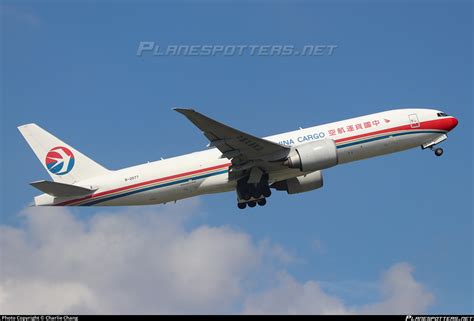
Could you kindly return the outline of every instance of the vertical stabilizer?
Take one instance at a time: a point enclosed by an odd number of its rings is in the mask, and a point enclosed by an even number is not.
[[[21,133],[53,180],[56,182],[71,184],[90,178],[108,173],[108,170],[72,147],[54,136],[37,125],[33,123],[20,126],[18,128]]]

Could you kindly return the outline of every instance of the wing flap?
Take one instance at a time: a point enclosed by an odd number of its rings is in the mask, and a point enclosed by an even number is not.
[[[92,189],[63,183],[41,180],[43,181],[38,181],[30,183],[31,185],[44,193],[48,194],[55,197],[66,197],[83,196],[88,195],[93,193],[97,189]]]

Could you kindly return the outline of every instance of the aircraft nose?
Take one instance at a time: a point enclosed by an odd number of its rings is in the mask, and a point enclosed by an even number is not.
[[[449,123],[448,126],[449,130],[451,130],[455,128],[458,124],[458,120],[454,117],[450,117],[449,119]]]

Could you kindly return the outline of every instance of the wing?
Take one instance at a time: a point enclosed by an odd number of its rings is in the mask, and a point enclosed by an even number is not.
[[[187,109],[175,108],[174,110],[186,116],[193,124],[197,126],[210,141],[210,146],[214,146],[222,152],[222,158],[227,158],[232,160],[234,170],[245,170],[257,166],[264,170],[268,170],[276,166],[281,166],[281,162],[289,155],[290,148],[252,135],[233,128],[210,118],[192,109]]]

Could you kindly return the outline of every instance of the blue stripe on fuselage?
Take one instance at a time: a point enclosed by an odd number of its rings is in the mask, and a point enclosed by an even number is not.
[[[89,206],[97,204],[103,202],[108,201],[122,197],[124,197],[135,194],[155,189],[162,187],[170,186],[186,182],[190,180],[197,180],[218,175],[225,174],[229,171],[227,169],[216,172],[207,174],[203,174],[198,176],[183,179],[175,181],[148,187],[131,191],[121,194],[111,196],[98,200],[96,200],[79,205],[80,206]]]

